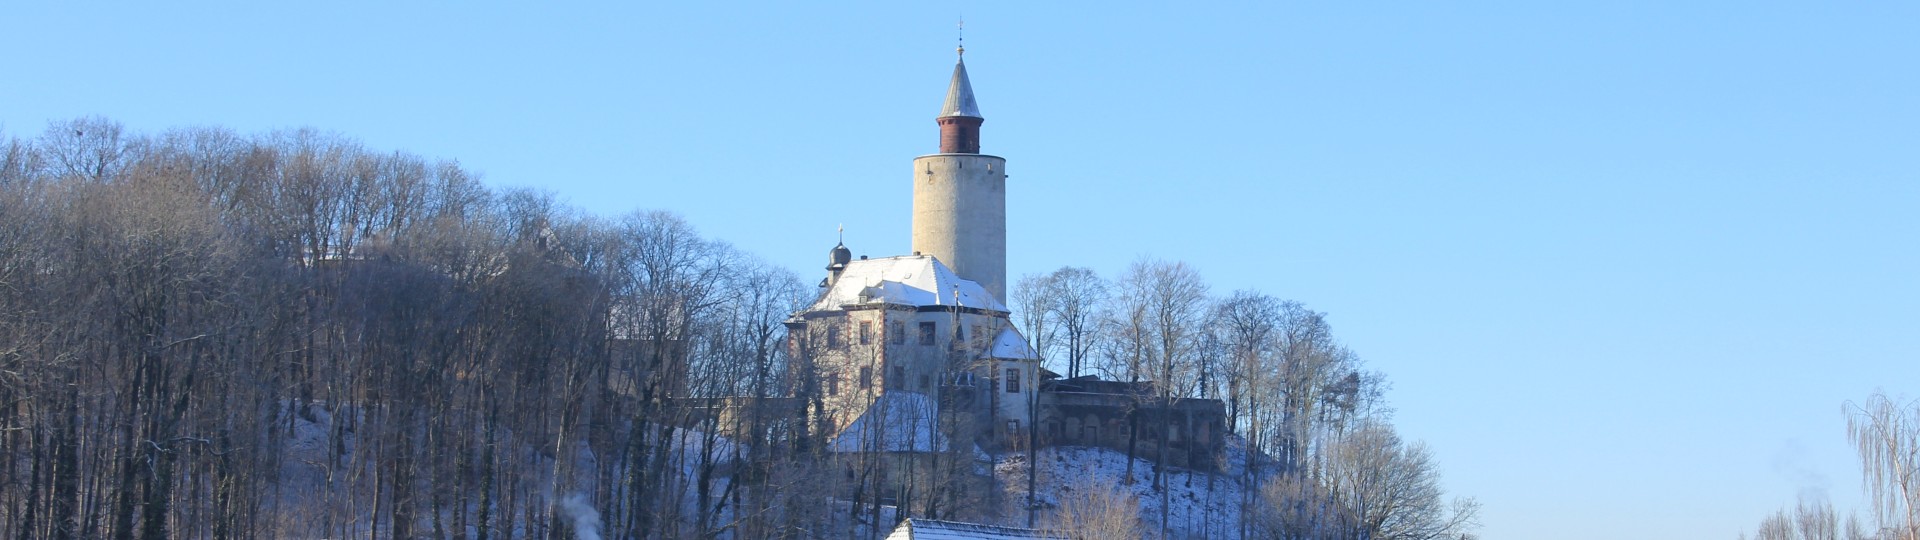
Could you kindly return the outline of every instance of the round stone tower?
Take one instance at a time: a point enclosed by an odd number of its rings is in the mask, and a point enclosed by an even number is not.
[[[1006,225],[1005,216],[1005,159],[1000,157],[980,154],[980,127],[984,120],[977,107],[962,57],[956,65],[943,108],[936,121],[940,128],[940,153],[918,157],[914,161],[914,183],[912,230],[912,250],[918,254],[930,255],[943,262],[960,277],[977,282],[1002,302],[1007,301],[1005,294]]]

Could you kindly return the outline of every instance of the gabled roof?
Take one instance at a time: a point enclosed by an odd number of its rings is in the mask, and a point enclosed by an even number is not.
[[[932,256],[913,255],[850,261],[833,284],[807,311],[836,310],[848,305],[880,303],[913,306],[957,306],[1004,312],[1009,310],[976,282],[959,278],[953,271]]]
[[[857,418],[829,442],[829,450],[833,452],[945,452],[950,448],[946,438],[937,427],[937,408],[933,400],[925,394],[895,390],[883,393]]]
[[[991,351],[991,358],[1004,359],[1035,360],[1040,357],[1027,343],[1021,335],[1011,326],[1003,329],[995,339]]]
[[[956,63],[956,65],[942,110],[938,117],[953,117],[957,116],[979,118],[983,118],[980,113],[974,96],[963,60]]]
[[[887,536],[885,540],[1012,540],[1035,539],[1068,539],[1066,535],[1038,530],[958,522],[941,521],[913,518],[901,523]]]

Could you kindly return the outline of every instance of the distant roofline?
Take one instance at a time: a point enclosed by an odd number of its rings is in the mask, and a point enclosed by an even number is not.
[[[921,158],[947,156],[963,156],[984,157],[998,159],[1003,161],[1007,158],[995,155],[976,153],[934,153],[918,156],[915,159],[917,160]]]
[[[906,526],[910,528],[914,525],[923,525],[930,529],[945,529],[951,531],[978,532],[1002,535],[1018,535],[1022,537],[1045,539],[1064,539],[1069,537],[1061,534],[1041,529],[1033,529],[976,523],[938,520],[919,518],[908,518],[895,527],[896,531],[900,526]]]
[[[965,306],[956,306],[948,304],[917,306],[912,304],[881,302],[872,302],[865,304],[844,304],[836,308],[831,309],[811,310],[796,314],[797,319],[808,319],[838,316],[839,314],[858,311],[877,311],[885,309],[896,309],[900,311],[911,311],[920,313],[931,312],[951,312],[956,311],[967,314],[986,315],[1008,314],[1012,312]]]

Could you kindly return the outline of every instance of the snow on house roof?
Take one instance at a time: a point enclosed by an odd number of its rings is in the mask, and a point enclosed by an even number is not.
[[[1015,329],[1010,326],[1002,330],[993,343],[991,354],[992,358],[1005,359],[1039,359],[1038,355]]]
[[[946,452],[949,448],[948,442],[937,426],[937,409],[933,400],[925,394],[901,391],[889,391],[882,394],[845,429],[835,436],[829,444],[830,452]]]
[[[897,526],[886,538],[886,540],[1008,540],[1031,539],[1065,539],[1070,537],[1061,534],[1032,529],[1005,527],[980,524],[911,518]]]
[[[976,282],[959,278],[952,270],[932,256],[912,255],[850,261],[833,284],[808,310],[813,311],[839,309],[847,305],[882,303],[921,306],[952,305],[1004,312],[1009,310]]]

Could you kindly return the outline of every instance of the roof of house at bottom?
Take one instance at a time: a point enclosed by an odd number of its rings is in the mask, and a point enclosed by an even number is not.
[[[903,522],[890,533],[885,540],[1006,540],[1029,539],[1068,539],[1066,535],[1038,530],[958,522],[928,520],[915,518]]]

